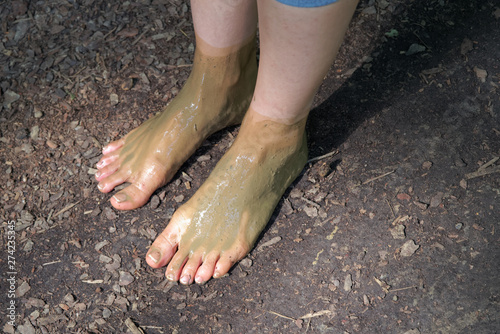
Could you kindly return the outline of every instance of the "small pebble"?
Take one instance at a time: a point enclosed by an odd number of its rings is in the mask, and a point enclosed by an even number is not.
[[[134,277],[128,272],[126,271],[120,271],[119,285],[122,286],[126,286],[130,284],[134,281]]]
[[[160,199],[157,195],[153,195],[155,196],[152,196],[150,203],[150,208],[154,210],[154,209],[158,208],[158,207],[160,204]]]
[[[415,243],[413,240],[409,240],[401,247],[401,251],[400,252],[401,256],[408,257],[412,255],[416,252],[416,250],[420,248],[420,246],[416,244]]]

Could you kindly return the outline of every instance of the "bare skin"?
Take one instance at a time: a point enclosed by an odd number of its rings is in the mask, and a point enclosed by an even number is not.
[[[178,209],[163,232],[156,238],[145,259],[150,266],[157,268],[167,265],[166,274],[168,279],[186,284],[194,282],[203,283],[212,277],[217,278],[227,273],[233,265],[248,253],[269,219],[282,194],[303,168],[307,155],[304,133],[305,123],[313,97],[337,52],[357,3],[355,0],[341,0],[337,3],[323,7],[306,9],[287,6],[270,0],[258,0],[261,53],[258,77],[253,99],[235,142],[215,168],[208,179],[190,200]]]
[[[191,199],[177,210],[167,227],[152,246],[146,259],[150,266],[157,268],[167,265],[166,278],[186,284],[207,282],[211,277],[217,278],[227,273],[234,263],[241,259],[249,252],[260,233],[267,223],[275,207],[286,189],[300,173],[307,159],[307,147],[304,132],[306,120],[301,120],[294,124],[284,124],[276,122],[250,109],[246,115],[237,138],[229,150],[219,162],[207,180]]]
[[[97,164],[98,171],[95,175],[99,190],[107,194],[118,185],[127,182],[131,184],[113,196],[110,201],[115,208],[123,210],[130,210],[144,205],[155,190],[168,182],[182,165],[194,152],[209,135],[228,126],[240,123],[250,103],[255,83],[257,71],[255,55],[255,40],[251,35],[243,45],[224,48],[214,48],[198,38],[194,64],[191,74],[182,90],[163,112],[150,119],[121,139],[113,142],[103,148],[103,156]]]

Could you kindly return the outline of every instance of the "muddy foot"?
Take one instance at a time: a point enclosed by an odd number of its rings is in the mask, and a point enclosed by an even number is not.
[[[166,228],[153,244],[146,258],[149,265],[157,269],[168,264],[166,271],[167,278],[185,284],[206,282],[212,277],[217,278],[227,273],[233,265],[247,254],[270,218],[275,207],[286,189],[299,174],[305,164],[307,157],[307,149],[304,131],[306,119],[292,125],[287,125],[274,122],[250,109],[247,113],[237,138],[232,146],[219,162],[207,180],[189,201],[178,209]]]
[[[121,139],[113,142],[103,148],[103,156],[97,164],[98,171],[95,175],[99,190],[105,193],[109,192],[122,183],[128,182],[130,185],[113,196],[110,201],[115,208],[123,210],[130,210],[144,205],[155,190],[168,182],[182,165],[194,152],[209,135],[228,126],[240,123],[249,105],[255,84],[257,70],[255,54],[255,39],[242,46],[219,50],[217,56],[209,56],[203,53],[202,42],[198,43],[194,64],[191,74],[182,90],[163,112],[150,119]]]

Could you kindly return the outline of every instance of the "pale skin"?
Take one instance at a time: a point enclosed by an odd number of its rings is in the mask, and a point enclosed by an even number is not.
[[[299,174],[307,159],[307,147],[305,139],[305,123],[315,93],[334,59],[357,4],[357,0],[341,0],[333,4],[315,8],[298,8],[282,4],[273,0],[211,1],[193,0],[191,4],[197,44],[193,70],[184,88],[163,112],[119,140],[111,143],[104,148],[96,176],[101,191],[108,192],[121,183],[128,182],[129,186],[111,197],[111,204],[118,209],[129,210],[144,205],[155,190],[169,181],[187,158],[191,155],[207,136],[227,126],[243,121],[238,135],[235,141],[194,196],[176,211],[167,226],[154,242],[147,253],[146,261],[153,268],[166,267],[166,278],[183,284],[200,283],[225,275],[233,265],[248,253],[269,219],[284,191]],[[260,61],[257,73],[253,38],[259,16],[260,46]]]

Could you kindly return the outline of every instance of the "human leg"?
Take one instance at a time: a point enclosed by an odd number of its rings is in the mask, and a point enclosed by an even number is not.
[[[98,169],[96,175],[99,190],[106,193],[118,185],[128,181],[131,185],[111,197],[111,204],[118,209],[129,210],[144,205],[155,190],[170,180],[179,168],[209,135],[227,126],[240,123],[248,107],[254,89],[257,71],[255,53],[256,5],[253,0],[232,1],[228,0],[210,1],[192,0],[192,7],[197,43],[194,62],[191,74],[176,98],[168,104],[164,111],[147,121],[124,137],[107,145],[103,150],[103,156],[97,165]],[[230,27],[230,33],[222,33]]]
[[[262,0],[258,4],[261,44],[261,55],[257,83],[252,101],[235,142],[217,165],[207,180],[191,199],[177,210],[166,228],[157,238],[149,251],[146,260],[150,266],[157,268],[168,264],[166,274],[168,278],[186,284],[194,282],[202,283],[213,277],[219,277],[228,272],[232,265],[246,255],[267,223],[283,192],[298,175],[306,162],[307,154],[304,131],[307,117],[313,96],[327,71],[340,45],[357,2],[353,0],[341,0],[337,3],[319,8],[303,9],[287,6],[274,1]]]

